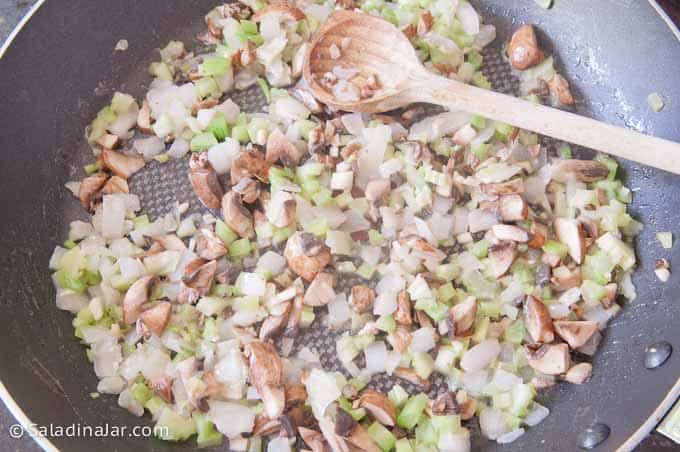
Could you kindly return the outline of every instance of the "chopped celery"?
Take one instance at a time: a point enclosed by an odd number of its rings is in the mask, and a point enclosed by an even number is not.
[[[535,0],[536,3],[541,7],[547,10],[551,8],[553,3],[553,0]]]
[[[249,138],[247,128],[245,125],[235,125],[231,131],[231,137],[239,142],[239,143],[244,144],[248,142]]]
[[[90,127],[90,132],[88,136],[88,142],[94,142],[106,133],[108,126],[116,120],[117,116],[113,109],[109,106],[106,106],[99,111],[96,117],[92,123]]]
[[[160,397],[156,396],[152,396],[144,405],[144,406],[151,414],[153,418],[157,418],[160,414],[167,406],[167,405]]]
[[[92,325],[95,321],[94,317],[88,306],[86,306],[79,310],[75,318],[73,319],[72,324],[75,330],[74,335],[79,338],[82,338],[82,327],[88,326]]]
[[[164,62],[154,62],[150,64],[148,69],[149,75],[161,80],[172,81],[173,79],[173,74],[171,70],[168,65]]]
[[[223,113],[219,112],[213,118],[208,125],[206,130],[211,133],[216,137],[219,142],[223,141],[229,134],[229,127]]]
[[[393,403],[396,408],[400,408],[401,406],[405,404],[409,396],[402,386],[395,384],[392,388],[388,393],[388,399]]]
[[[299,120],[294,123],[300,135],[304,140],[309,141],[309,135],[312,130],[318,126],[318,123],[306,119],[302,119],[304,120]]]
[[[512,389],[512,405],[510,409],[510,413],[516,416],[523,417],[527,415],[529,405],[533,402],[533,397],[535,396],[535,392],[533,388],[530,384],[517,384]]]
[[[369,265],[369,264],[365,262],[360,265],[361,266],[357,269],[356,273],[363,278],[368,280],[372,277],[375,271],[376,270],[374,266]]]
[[[131,390],[132,396],[142,405],[146,404],[154,395],[152,390],[143,382],[137,382],[133,384]]]
[[[437,302],[436,298],[430,297],[422,298],[417,300],[414,307],[419,310],[423,311],[431,318],[437,322],[442,321],[446,316],[448,310],[448,306],[442,303]]]
[[[322,217],[318,217],[313,220],[306,229],[306,232],[309,232],[319,237],[324,237],[328,230],[328,223],[327,219]]]
[[[397,440],[395,444],[396,450],[395,448],[395,452],[414,452],[415,450],[412,445],[408,438],[402,438],[398,440]]]
[[[488,244],[487,240],[483,239],[474,243],[470,250],[473,255],[480,259],[487,257],[488,253]]]
[[[212,77],[204,77],[194,82],[196,89],[198,93],[201,98],[205,98],[219,92],[219,87],[216,82]]]
[[[467,62],[471,64],[474,68],[475,70],[479,70],[481,68],[483,61],[483,57],[476,51],[470,51],[466,56]],[[483,127],[479,127],[479,129],[482,129],[486,126],[481,126]],[[478,128],[477,126],[474,127]]]
[[[522,130],[520,130],[519,135],[519,140],[522,145],[527,146],[538,144],[538,136],[537,134]]]
[[[66,240],[63,245],[65,249],[71,249],[77,246],[77,244],[75,241],[71,240]]]
[[[408,430],[412,429],[417,423],[427,404],[428,400],[427,395],[421,392],[420,394],[410,397],[407,401],[397,417],[397,424],[401,427]]]
[[[153,157],[153,159],[160,163],[164,163],[168,162],[170,158],[168,154],[167,153],[163,153],[161,154],[157,154],[157,155]]]
[[[381,246],[384,244],[385,240],[382,234],[378,231],[374,229],[370,229],[368,232],[369,242],[371,245],[376,246]]]
[[[604,252],[600,251],[598,253],[586,256],[582,268],[582,275],[583,279],[592,280],[602,285],[607,284],[611,278],[611,273],[615,266],[608,254]]]
[[[647,96],[647,101],[651,109],[655,112],[660,112],[664,107],[664,100],[658,93],[654,92]]]
[[[505,329],[504,334],[504,340],[511,343],[516,344],[521,344],[525,336],[526,330],[524,326],[524,322],[520,319],[518,319],[511,324]]]
[[[351,403],[344,397],[341,396],[337,401],[340,408],[347,412],[355,421],[359,421],[366,416],[366,410],[363,408],[353,408]]]
[[[478,130],[482,130],[486,128],[487,122],[486,118],[483,117],[478,115],[472,115],[471,121],[471,125],[476,129]]]
[[[581,290],[582,296],[586,304],[597,305],[602,298],[606,295],[606,290],[604,286],[597,283],[591,280],[584,280],[581,286]]]
[[[658,240],[659,241],[661,245],[664,249],[668,249],[672,248],[673,244],[673,239],[672,232],[660,232],[656,234],[657,241]]]
[[[381,330],[389,334],[390,333],[394,332],[396,328],[396,324],[394,319],[392,315],[383,315],[378,318],[376,323],[376,327]]]
[[[480,143],[476,144],[471,147],[471,151],[475,156],[477,159],[481,161],[486,160],[490,147],[491,146],[487,143]]]
[[[214,76],[218,77],[224,75],[226,71],[227,71],[231,64],[231,60],[229,58],[219,57],[206,57],[203,62],[199,65],[198,70],[199,75],[203,77],[210,77]]]
[[[206,415],[196,411],[192,415],[192,417],[196,426],[197,436],[197,447],[202,448],[213,447],[221,445],[223,441],[223,435],[215,429],[214,424],[206,418]]]
[[[498,317],[500,314],[500,302],[496,301],[482,301],[478,303],[478,314],[482,316],[491,317]]]
[[[245,238],[236,240],[231,243],[228,248],[230,256],[236,258],[242,257],[246,256],[250,254],[252,250],[252,246],[249,240]]]
[[[572,150],[570,146],[568,145],[562,145],[558,150],[558,152],[559,156],[563,159],[571,159],[572,157]]]
[[[130,95],[119,92],[115,92],[112,98],[111,105],[111,109],[118,115],[120,115],[128,113],[135,102],[135,99]]]
[[[471,338],[474,343],[478,343],[486,339],[490,324],[490,317],[484,317],[479,319],[475,323],[472,338]]]
[[[214,134],[210,132],[205,132],[194,136],[190,143],[190,147],[193,152],[201,152],[207,150],[218,143],[218,141]]]
[[[514,129],[515,128],[511,125],[504,123],[500,122],[496,122],[495,125],[495,131],[498,136],[502,141],[507,140],[512,133]]]
[[[413,361],[413,367],[415,371],[418,376],[424,379],[428,379],[434,370],[435,365],[433,359],[429,353],[421,352],[419,353],[413,353],[412,357]]]
[[[71,290],[77,293],[84,293],[87,287],[85,283],[82,279],[82,272],[78,272],[75,276],[62,268],[55,273],[55,277],[58,285],[62,288]]]
[[[554,255],[558,256],[562,259],[566,257],[568,250],[567,246],[560,242],[553,240],[546,240],[542,248],[545,253]]]
[[[183,417],[167,406],[161,412],[154,428],[154,434],[164,441],[181,441],[186,439],[195,434],[197,430],[194,421],[190,418]]]
[[[262,92],[265,97],[266,101],[269,103],[272,101],[271,92],[270,88],[266,80],[258,76],[257,81],[257,82],[262,91]]]
[[[101,169],[98,163],[93,163],[91,164],[85,165],[83,168],[85,172],[87,175],[91,175],[97,172]]]
[[[314,322],[315,318],[315,314],[313,308],[309,307],[304,307],[301,314],[300,323],[300,327],[304,329],[304,328],[308,328]]]
[[[480,71],[476,71],[473,75],[472,79],[472,83],[476,86],[480,88],[489,90],[492,88],[491,84],[484,74]]]
[[[383,425],[376,421],[372,425],[368,427],[367,432],[373,441],[379,446],[382,451],[387,452],[393,449],[395,445],[396,441],[396,437],[386,428]]]

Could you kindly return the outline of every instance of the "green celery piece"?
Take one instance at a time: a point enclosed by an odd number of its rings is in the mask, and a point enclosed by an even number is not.
[[[401,427],[408,430],[412,429],[417,423],[426,406],[428,400],[426,395],[422,393],[417,395],[410,397],[397,417],[397,424]]]
[[[209,149],[213,146],[219,143],[214,134],[210,132],[203,132],[193,137],[190,143],[190,147],[193,152],[200,152],[205,151]]]
[[[209,77],[214,76],[219,77],[225,74],[231,64],[230,58],[218,57],[207,57],[199,66],[198,71],[200,76],[205,77]]]

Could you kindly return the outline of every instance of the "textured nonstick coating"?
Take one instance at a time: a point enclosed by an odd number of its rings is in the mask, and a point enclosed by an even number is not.
[[[201,28],[201,16],[215,4],[210,1],[125,0],[45,2],[15,41],[0,63],[0,144],[0,203],[3,220],[0,224],[0,295],[2,340],[0,344],[0,379],[29,418],[37,424],[140,425],[144,423],[117,407],[114,397],[89,398],[98,383],[82,347],[72,335],[71,315],[56,309],[47,264],[54,245],[63,241],[70,221],[84,216],[80,208],[63,186],[66,180],[82,177],[81,167],[88,157],[82,129],[117,89],[140,96],[147,81],[146,65],[158,56],[155,51],[171,39],[182,38],[193,47],[197,44],[191,37]],[[512,91],[514,85],[498,55],[509,30],[525,22],[535,23],[572,83],[581,113],[680,142],[680,44],[646,1],[638,0],[558,1],[550,12],[538,8],[533,0],[497,1],[473,1],[500,32],[495,52],[487,53],[487,73],[501,90]],[[595,373],[590,383],[581,386],[561,385],[540,397],[553,412],[548,419],[506,448],[477,439],[474,449],[564,451],[576,450],[576,435],[593,421],[606,422],[613,432],[599,450],[613,450],[646,420],[680,375],[680,358],[676,352],[662,368],[648,372],[642,365],[644,347],[662,338],[677,346],[680,342],[677,323],[680,318],[679,277],[675,274],[663,285],[653,275],[654,260],[661,256],[677,263],[678,250],[663,251],[653,237],[657,231],[676,230],[680,208],[680,178],[622,161],[627,184],[635,191],[632,213],[646,225],[636,246],[641,263],[634,278],[639,296],[611,324],[602,347],[594,361]],[[183,173],[183,162],[174,162],[174,171],[182,177],[168,177],[168,167],[153,165],[131,181],[148,212],[158,214],[173,201],[191,199]],[[55,446],[68,451],[115,450],[155,451],[194,448],[194,444],[174,445],[152,439],[108,438],[53,439]],[[324,362],[332,365],[334,344],[331,336],[322,337],[317,329],[306,338],[325,345]],[[663,112],[654,114],[644,100],[651,91],[659,91],[668,101]],[[123,37],[131,43],[127,52],[114,52],[115,43]],[[257,106],[257,98],[239,98]]]

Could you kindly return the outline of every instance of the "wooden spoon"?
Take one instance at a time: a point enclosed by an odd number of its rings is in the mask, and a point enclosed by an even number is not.
[[[303,69],[303,76],[315,97],[322,102],[345,111],[374,113],[388,111],[418,102],[437,104],[451,110],[462,110],[565,141],[662,169],[680,175],[680,144],[617,127],[568,112],[539,105],[510,96],[482,89],[436,75],[426,70],[420,62],[412,45],[400,30],[385,20],[358,12],[335,11],[312,38]],[[322,83],[323,77],[337,66],[358,71],[358,79],[366,80],[373,76],[378,80],[379,86],[368,98],[339,101]]]

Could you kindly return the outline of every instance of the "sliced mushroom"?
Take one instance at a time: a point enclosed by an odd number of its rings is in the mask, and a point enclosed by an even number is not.
[[[583,229],[587,236],[594,240],[599,237],[599,229],[597,223],[593,220],[584,216],[579,216],[576,220],[580,223]]]
[[[538,43],[534,29],[532,25],[527,24],[520,27],[514,32],[507,46],[507,54],[511,64],[515,69],[524,70],[534,66],[544,60],[545,56],[544,52],[540,49]]]
[[[395,376],[411,383],[417,386],[422,390],[426,392],[430,390],[430,384],[429,380],[421,378],[422,377],[418,376],[414,369],[411,368],[397,367],[394,372]]]
[[[333,452],[350,452],[350,448],[344,439],[340,436],[335,433],[335,424],[325,417],[317,420],[323,436]]]
[[[293,308],[293,303],[289,301],[290,302],[281,303],[282,308],[283,308],[281,313],[277,315],[271,315],[264,320],[259,331],[259,337],[261,340],[265,340],[278,337],[284,332],[288,322],[290,314]]]
[[[503,275],[509,270],[517,256],[517,246],[515,242],[509,241],[502,241],[497,244],[490,246],[488,250],[488,255],[491,263],[492,275],[497,278],[501,277]]]
[[[529,242],[529,233],[525,230],[517,226],[502,224],[497,224],[492,226],[492,231],[496,237],[500,240],[508,240],[516,242]]]
[[[97,140],[97,144],[98,144],[103,148],[110,149],[114,149],[118,145],[119,141],[119,136],[112,134],[104,134]]]
[[[518,194],[512,194],[499,197],[499,210],[501,218],[505,222],[510,222],[524,220],[528,217],[528,205],[522,196]]]
[[[536,390],[545,389],[552,387],[556,384],[555,380],[551,377],[540,376],[542,377],[533,377],[530,381],[530,383]]]
[[[202,228],[196,240],[196,254],[201,258],[209,261],[219,259],[227,253],[226,247],[223,241],[217,237],[212,229],[206,228]]]
[[[305,403],[308,397],[306,389],[304,385],[300,384],[292,384],[294,385],[287,386],[285,390],[286,406],[289,407]]]
[[[569,347],[565,342],[560,344],[543,344],[537,351],[527,351],[527,357],[529,365],[536,370],[547,375],[556,375],[564,373],[568,370],[571,362]]]
[[[255,180],[249,177],[245,177],[240,180],[237,184],[232,187],[232,191],[233,191],[241,195],[242,201],[248,204],[254,203],[259,199],[261,195],[260,184]]]
[[[568,343],[571,348],[576,349],[586,344],[598,329],[598,323],[595,321],[575,321],[561,320],[554,322],[554,327],[557,334]]]
[[[93,175],[85,178],[80,183],[78,197],[83,208],[90,212],[94,212],[97,203],[101,198],[101,191],[108,179],[108,176],[104,173],[97,173]]]
[[[530,229],[531,236],[531,240],[527,244],[530,248],[539,249],[543,247],[548,232],[547,227],[543,225],[536,222],[533,222]]]
[[[265,412],[270,419],[278,418],[283,413],[285,406],[285,393],[283,385],[283,366],[280,357],[272,344],[258,340],[254,340],[246,346],[246,350],[249,355],[249,380],[255,387],[262,398]]]
[[[287,137],[277,128],[269,134],[266,145],[266,161],[270,164],[280,160],[285,166],[291,167],[297,165],[302,157],[302,153],[288,137]]]
[[[377,179],[374,179],[368,182],[365,189],[365,195],[366,199],[370,202],[376,202],[382,199],[390,193],[391,189],[391,183],[389,179],[385,178],[381,178]]]
[[[335,284],[335,279],[332,273],[319,272],[309,286],[304,296],[304,304],[313,307],[317,307],[326,305],[335,298],[336,294],[333,288]]]
[[[101,161],[104,167],[108,169],[116,175],[125,179],[129,179],[133,175],[145,166],[144,158],[140,155],[126,154],[108,149],[102,149],[100,156]]]
[[[149,380],[149,385],[151,389],[167,403],[173,403],[172,380],[164,375],[159,377]]]
[[[282,16],[284,19],[297,21],[302,20],[306,17],[303,11],[296,7],[294,3],[290,3],[286,1],[279,2],[268,4],[256,11],[252,18],[253,21],[258,22],[262,20],[265,15],[272,13]]]
[[[302,439],[312,452],[326,452],[326,448],[323,435],[320,432],[303,427],[298,427],[298,431]]]
[[[395,425],[396,415],[396,411],[393,403],[381,393],[371,390],[365,390],[358,400],[358,406],[364,408],[376,420],[382,424],[390,427]]]
[[[138,113],[137,120],[137,126],[142,133],[149,134],[152,132],[151,125],[151,110],[148,101],[144,100],[140,109]]]
[[[162,250],[166,250],[185,251],[186,247],[183,241],[177,236],[173,234],[168,234],[161,236],[157,236],[151,237],[155,245],[160,245],[162,248]]]
[[[475,320],[477,311],[477,302],[476,298],[472,296],[469,296],[461,302],[450,308],[447,315],[447,324],[449,328],[449,334],[451,338],[466,336],[471,330]]]
[[[476,129],[470,124],[467,124],[462,127],[456,131],[453,137],[453,142],[460,146],[466,146],[476,137],[477,133]]]
[[[581,264],[585,255],[586,248],[585,245],[585,238],[583,229],[580,224],[576,220],[565,218],[556,218],[553,225],[558,240],[567,246],[569,254],[577,264]]]
[[[509,181],[500,183],[480,184],[480,190],[485,194],[491,196],[502,196],[516,194],[520,194],[524,192],[524,183],[521,178],[517,178]]]
[[[608,178],[609,171],[608,167],[601,162],[590,160],[567,159],[556,162],[552,167],[552,179],[556,181],[564,183],[570,180],[574,180],[587,183],[594,182]]]
[[[608,309],[612,307],[616,301],[616,298],[618,289],[618,285],[615,283],[610,283],[605,286],[605,296],[600,300],[600,304],[606,309]]]
[[[570,368],[567,372],[564,378],[567,381],[574,384],[582,384],[590,378],[592,374],[592,364],[584,362],[575,365]]]
[[[375,301],[375,291],[370,287],[363,285],[354,285],[351,290],[351,296],[349,300],[350,307],[356,312],[361,314],[371,310]]]
[[[243,206],[240,195],[232,191],[226,193],[222,199],[222,210],[225,223],[238,234],[241,238],[253,238],[255,235],[253,217],[249,210]]]
[[[182,282],[185,286],[194,290],[201,296],[208,294],[213,282],[217,266],[215,261],[206,261],[203,259],[198,258],[188,263],[183,271]]]
[[[290,268],[293,272],[307,281],[312,281],[316,276],[330,261],[331,257],[329,248],[321,241],[311,233],[297,232],[288,239],[284,252],[284,255]]]
[[[357,423],[352,431],[348,437],[347,436],[347,441],[353,446],[363,452],[382,452],[362,425]]]
[[[224,193],[216,172],[208,160],[207,153],[195,153],[191,156],[190,163],[189,179],[194,192],[204,206],[214,209],[219,208]]]
[[[526,328],[533,341],[541,343],[552,342],[554,338],[553,322],[548,309],[542,302],[533,296],[529,295],[526,300],[524,307],[524,311]]]
[[[555,74],[548,83],[548,87],[550,92],[554,99],[558,101],[561,105],[565,106],[569,106],[575,104],[574,99],[572,95],[568,81],[560,74]]]
[[[397,296],[397,308],[394,314],[394,318],[395,322],[399,325],[405,325],[407,326],[412,324],[411,305],[410,298],[407,291],[403,290]]]
[[[352,432],[357,424],[357,423],[349,413],[343,409],[339,409],[336,413],[334,430],[335,434],[341,437],[345,438],[351,435]]]
[[[655,260],[655,268],[654,272],[658,279],[662,282],[667,282],[671,275],[670,270],[670,264],[667,259],[662,258]]]
[[[122,319],[124,323],[128,325],[132,324],[138,319],[142,309],[141,310],[142,305],[148,301],[152,289],[159,280],[156,276],[149,275],[139,279],[129,287],[123,300],[123,310]]]
[[[252,434],[258,436],[270,436],[274,435],[279,434],[282,429],[282,422],[278,419],[272,419],[268,417],[265,413],[261,412],[255,418],[253,426]]]
[[[126,180],[118,176],[111,176],[102,188],[101,191],[105,194],[114,194],[121,193],[125,194],[129,193],[129,188],[128,184]]]
[[[550,281],[552,289],[559,292],[567,290],[574,287],[580,287],[582,282],[581,267],[576,267],[570,270],[567,266],[562,266],[554,268]]]
[[[295,337],[297,334],[303,310],[303,301],[302,284],[301,280],[298,280],[300,288],[292,303],[292,307],[284,333],[285,336],[290,337]]]
[[[254,177],[262,182],[268,183],[268,173],[270,164],[266,161],[265,156],[262,152],[253,149],[249,149],[241,152],[238,156],[232,163],[230,175],[232,185],[238,183],[243,177]]]
[[[410,332],[406,327],[402,326],[397,326],[394,332],[385,337],[394,350],[400,353],[403,353],[407,351],[412,339],[412,336]]]
[[[160,337],[165,329],[170,319],[172,312],[172,306],[168,301],[163,301],[144,311],[139,315],[139,317],[146,330],[150,331]]]

